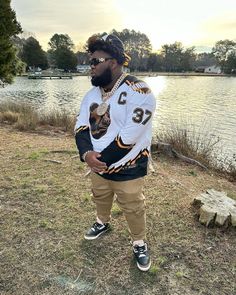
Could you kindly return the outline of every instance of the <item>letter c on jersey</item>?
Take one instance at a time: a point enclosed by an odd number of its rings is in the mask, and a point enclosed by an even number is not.
[[[125,92],[121,92],[118,100],[118,104],[124,105],[125,103],[126,105],[126,99],[122,98],[127,96],[127,93]]]

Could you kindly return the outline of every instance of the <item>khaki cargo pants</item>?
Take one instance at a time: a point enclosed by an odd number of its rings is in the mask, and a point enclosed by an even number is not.
[[[108,222],[110,219],[112,204],[116,194],[116,201],[123,213],[125,217],[128,224],[129,230],[133,241],[138,240],[142,240],[146,239],[146,221],[145,202],[145,198],[142,192],[144,178],[138,178],[133,180],[123,181],[114,181],[108,180],[92,172],[91,175],[93,198],[94,203],[95,201],[97,212],[97,217],[104,223]]]

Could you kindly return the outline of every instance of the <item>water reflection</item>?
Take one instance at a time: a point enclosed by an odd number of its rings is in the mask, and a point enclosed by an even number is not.
[[[157,96],[163,91],[167,84],[167,82],[166,77],[162,76],[157,76],[159,77],[146,77],[145,80],[147,82],[155,96]]]
[[[235,135],[236,127],[236,78],[232,77],[183,77],[179,76],[175,77],[169,77],[160,76],[156,77],[142,77],[151,87],[157,99],[157,110],[154,116],[154,131],[169,127],[172,122],[178,122],[182,120],[191,122],[195,126],[201,128],[204,121],[210,126],[212,131],[212,136],[220,136],[224,141],[231,153],[235,153],[236,139]],[[78,112],[82,98],[91,86],[90,77],[75,77],[71,80],[28,80],[27,77],[17,77],[15,83],[0,90],[0,101],[5,100],[26,101],[32,103],[35,107],[41,111],[47,111],[51,109],[65,109],[68,113],[75,114]]]

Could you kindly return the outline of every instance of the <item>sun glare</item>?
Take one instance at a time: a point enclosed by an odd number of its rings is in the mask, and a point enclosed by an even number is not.
[[[150,87],[154,95],[156,96],[162,92],[166,85],[166,77],[162,76],[157,76],[159,77],[146,77],[145,80]]]

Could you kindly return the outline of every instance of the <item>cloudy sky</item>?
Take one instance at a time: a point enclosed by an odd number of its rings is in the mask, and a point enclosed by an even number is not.
[[[12,0],[12,7],[16,12],[17,18],[26,32],[33,33],[45,50],[48,48],[47,44],[54,33],[68,34],[76,45],[80,45],[84,43],[90,35],[97,33],[108,32],[114,29],[120,31],[126,28],[132,30],[139,31],[146,34],[152,43],[153,50],[157,50],[164,44],[168,44],[178,41],[182,42],[184,46],[197,46],[212,47],[217,40],[226,39],[236,40],[236,0],[147,0],[143,1],[131,0]]]

